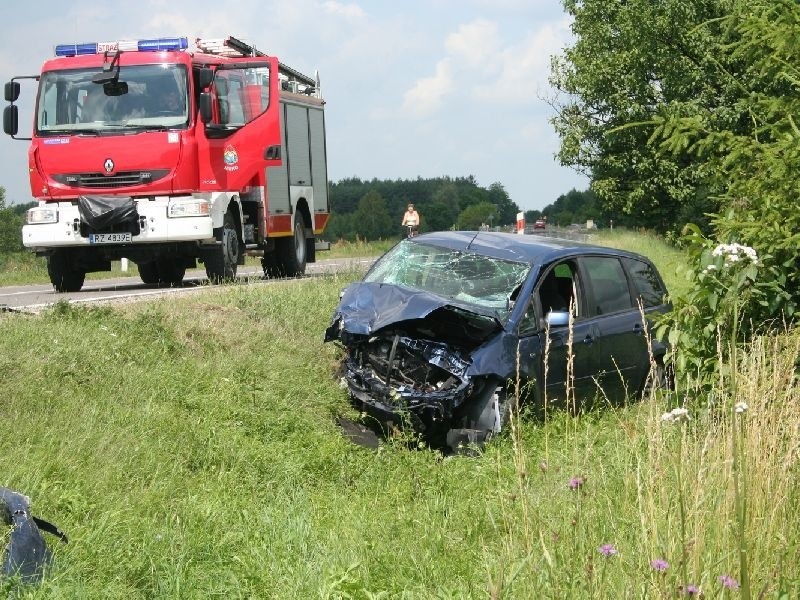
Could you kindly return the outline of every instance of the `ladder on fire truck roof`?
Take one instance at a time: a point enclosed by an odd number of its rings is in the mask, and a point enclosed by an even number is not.
[[[227,38],[205,39],[196,39],[195,44],[200,51],[204,53],[232,57],[255,56],[260,57],[267,56],[265,53],[246,43],[232,36]],[[279,74],[284,75],[289,81],[296,81],[305,86],[319,90],[319,77],[313,78],[294,69],[283,63],[279,63]]]

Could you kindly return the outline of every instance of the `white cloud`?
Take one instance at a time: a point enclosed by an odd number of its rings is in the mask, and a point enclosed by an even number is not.
[[[449,35],[446,40],[445,47],[449,55],[470,67],[477,67],[483,65],[491,67],[492,63],[492,57],[496,55],[500,47],[498,35],[498,27],[496,23],[483,19],[479,19],[470,23],[461,25],[456,32]]]
[[[559,21],[546,23],[519,44],[506,48],[498,58],[503,67],[495,83],[475,89],[478,97],[485,97],[487,89],[507,90],[507,94],[495,94],[496,97],[511,101],[529,102],[533,98],[543,95],[549,87],[548,81],[551,57],[565,47],[570,37],[570,20],[566,18]]]
[[[462,25],[444,39],[445,57],[438,61],[435,75],[418,79],[405,94],[403,108],[414,116],[430,116],[444,105],[448,95],[457,89],[466,90],[480,103],[518,105],[535,103],[547,93],[551,56],[559,52],[567,43],[570,37],[570,21],[566,17],[556,21],[546,22],[518,43],[512,43],[501,38],[497,23],[481,18]]]
[[[445,58],[437,63],[435,75],[418,80],[412,88],[404,94],[403,111],[418,116],[427,116],[437,111],[442,105],[446,97],[454,88],[451,59]]]
[[[360,6],[354,3],[346,4],[341,3],[334,0],[327,0],[321,5],[326,12],[351,19],[360,19],[366,17],[366,14]]]

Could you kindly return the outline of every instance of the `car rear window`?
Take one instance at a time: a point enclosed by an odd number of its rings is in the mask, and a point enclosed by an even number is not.
[[[665,299],[666,291],[657,273],[653,267],[646,262],[630,258],[625,258],[623,260],[633,282],[638,295],[642,300],[642,304],[646,308],[658,306],[664,303]]]

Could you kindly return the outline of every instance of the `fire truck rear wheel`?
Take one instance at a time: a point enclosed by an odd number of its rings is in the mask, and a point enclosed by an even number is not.
[[[229,211],[225,213],[222,236],[222,244],[206,256],[205,260],[206,274],[211,281],[217,283],[234,279],[236,275],[240,250],[239,239],[233,214]]]
[[[157,261],[157,266],[159,283],[170,286],[179,286],[184,279],[186,268],[183,263],[176,259],[162,258]]]
[[[262,267],[265,277],[278,277],[282,276],[282,270],[277,255],[277,251],[272,251],[264,255],[261,260]]]
[[[57,292],[77,292],[82,288],[85,278],[85,271],[77,268],[70,264],[68,255],[62,251],[57,251],[47,257],[47,262],[48,274],[52,284]]]
[[[292,237],[278,238],[276,241],[276,250],[278,259],[281,269],[283,275],[292,277],[301,275],[305,273],[307,258],[307,248],[305,234],[305,229],[302,214],[298,212],[295,215],[295,220]]]

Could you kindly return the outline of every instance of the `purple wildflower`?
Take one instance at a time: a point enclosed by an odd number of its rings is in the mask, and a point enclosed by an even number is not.
[[[725,588],[734,590],[739,588],[739,582],[731,576],[727,575],[721,575],[718,579],[719,581]]]
[[[669,567],[669,563],[663,559],[655,559],[650,562],[651,567],[655,570],[661,573],[666,571]]]
[[[614,545],[609,543],[607,543],[600,546],[598,550],[602,555],[606,557],[610,557],[617,554],[618,552]]]
[[[685,590],[687,595],[692,596],[696,596],[700,594],[700,590],[698,586],[693,584],[688,584],[690,585],[687,585]]]
[[[569,484],[570,489],[574,490],[578,490],[585,482],[585,477],[574,477],[570,479]]]

